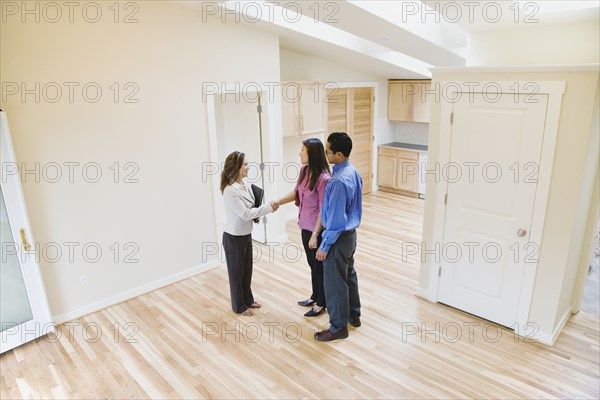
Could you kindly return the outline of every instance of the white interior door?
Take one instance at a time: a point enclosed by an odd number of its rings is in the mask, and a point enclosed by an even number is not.
[[[441,263],[438,301],[509,327],[515,325],[525,268],[536,268],[537,243],[528,243],[532,218],[548,99],[546,95],[527,95],[503,94],[498,102],[491,102],[477,93],[472,99],[467,92],[454,105],[449,164],[441,168],[441,175],[447,182],[447,201],[443,244],[438,250],[441,257]]]
[[[10,166],[17,166],[5,112],[0,112],[0,165],[2,165],[2,178],[0,182],[0,321],[1,340],[0,353],[4,352],[53,331],[48,304],[38,263],[36,259],[34,244],[31,234],[18,174],[13,173],[17,169]]]

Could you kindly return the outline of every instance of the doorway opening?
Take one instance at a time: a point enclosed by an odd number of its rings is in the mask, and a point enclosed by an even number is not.
[[[233,151],[239,151],[245,153],[250,169],[248,175],[248,181],[264,189],[264,197],[265,201],[275,197],[277,181],[265,164],[277,162],[277,149],[274,149],[269,140],[270,132],[274,132],[279,120],[275,117],[277,113],[272,110],[278,105],[270,100],[266,90],[261,91],[257,90],[252,92],[247,91],[243,93],[216,93],[207,96],[207,113],[209,137],[210,157],[216,172],[212,176],[216,237],[221,238],[223,231],[223,225],[225,212],[220,189],[220,176],[225,158]],[[273,213],[262,218],[260,223],[254,225],[252,236],[253,240],[263,243],[278,240],[283,229],[281,221]]]

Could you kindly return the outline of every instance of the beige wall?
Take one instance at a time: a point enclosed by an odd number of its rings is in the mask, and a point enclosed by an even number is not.
[[[595,174],[585,170],[591,159],[596,161],[595,166],[597,170],[598,148],[588,151],[589,136],[597,133],[592,131],[592,119],[595,114],[594,105],[598,95],[598,72],[480,72],[467,69],[463,72],[445,72],[441,70],[434,72],[434,82],[455,81],[566,81],[566,91],[563,97],[550,190],[535,282],[534,291],[528,321],[536,323],[543,334],[551,335],[566,309],[566,304],[571,304],[574,295],[573,278],[582,267],[578,259],[569,263],[570,252],[579,252],[584,243],[593,241],[586,230],[587,222],[594,215],[588,215],[590,208],[581,209],[580,204],[589,204],[592,194],[589,181]],[[423,239],[427,244],[427,248],[433,248],[433,223],[436,218],[444,218],[435,214],[435,197],[441,186],[428,184],[423,232]],[[440,102],[433,105],[429,139],[429,162],[438,162],[440,137]],[[419,288],[427,292],[430,288],[430,264],[423,264],[420,271]],[[536,199],[536,205],[544,199]]]
[[[42,169],[50,163],[80,162],[71,184],[65,166],[61,180],[54,184],[29,174],[23,186],[34,235],[41,246],[57,242],[64,254],[60,260],[51,263],[52,253],[40,260],[53,316],[62,319],[74,317],[160,281],[203,265],[216,258],[203,256],[202,243],[215,242],[211,180],[202,176],[203,162],[209,161],[206,111],[202,96],[202,82],[278,82],[280,75],[277,36],[237,24],[223,24],[218,21],[203,23],[200,11],[186,5],[152,1],[138,2],[137,23],[115,23],[108,3],[100,2],[104,14],[98,23],[88,23],[76,12],[74,24],[65,15],[58,23],[36,22],[31,18],[23,24],[19,15],[9,18],[0,27],[2,55],[0,74],[2,85],[25,82],[28,88],[56,81],[64,89],[62,97],[53,104],[51,90],[36,103],[34,96],[9,95],[3,90],[2,106],[8,113],[17,159],[31,169],[39,162]],[[100,164],[102,177],[98,183],[88,183],[82,177],[81,166],[91,162]],[[81,86],[94,81],[103,91],[99,101],[93,104],[82,97]],[[81,250],[85,243],[97,243],[104,254],[97,263],[86,262]],[[138,183],[123,183],[127,161],[139,166]],[[133,248],[123,249],[128,241],[138,245],[137,263],[124,263],[123,259]],[[123,88],[128,81],[140,89],[133,97],[138,103],[123,103],[123,96],[132,92]],[[79,82],[72,104],[64,82]],[[73,259],[69,259],[64,242],[78,242]],[[121,98],[115,103],[110,87],[118,81]],[[114,171],[108,168],[116,162],[120,163],[120,178],[114,183]],[[121,248],[115,264],[110,246],[116,242]],[[89,278],[89,287],[81,288],[79,279],[84,274]],[[120,20],[129,13],[121,10]]]
[[[600,27],[597,17],[595,21],[585,22],[575,24],[543,26],[533,24],[529,27],[517,29],[510,29],[470,32],[468,41],[466,66],[535,65],[576,65],[600,62]]]

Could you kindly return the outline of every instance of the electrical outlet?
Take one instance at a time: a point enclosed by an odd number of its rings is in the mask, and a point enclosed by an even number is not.
[[[83,287],[87,287],[88,285],[89,284],[87,275],[81,275],[80,278],[80,286]]]

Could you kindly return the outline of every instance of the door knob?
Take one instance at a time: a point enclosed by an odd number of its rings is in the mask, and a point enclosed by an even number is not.
[[[527,235],[527,231],[525,229],[521,228],[519,230],[518,228],[517,235],[519,237],[523,237]]]

